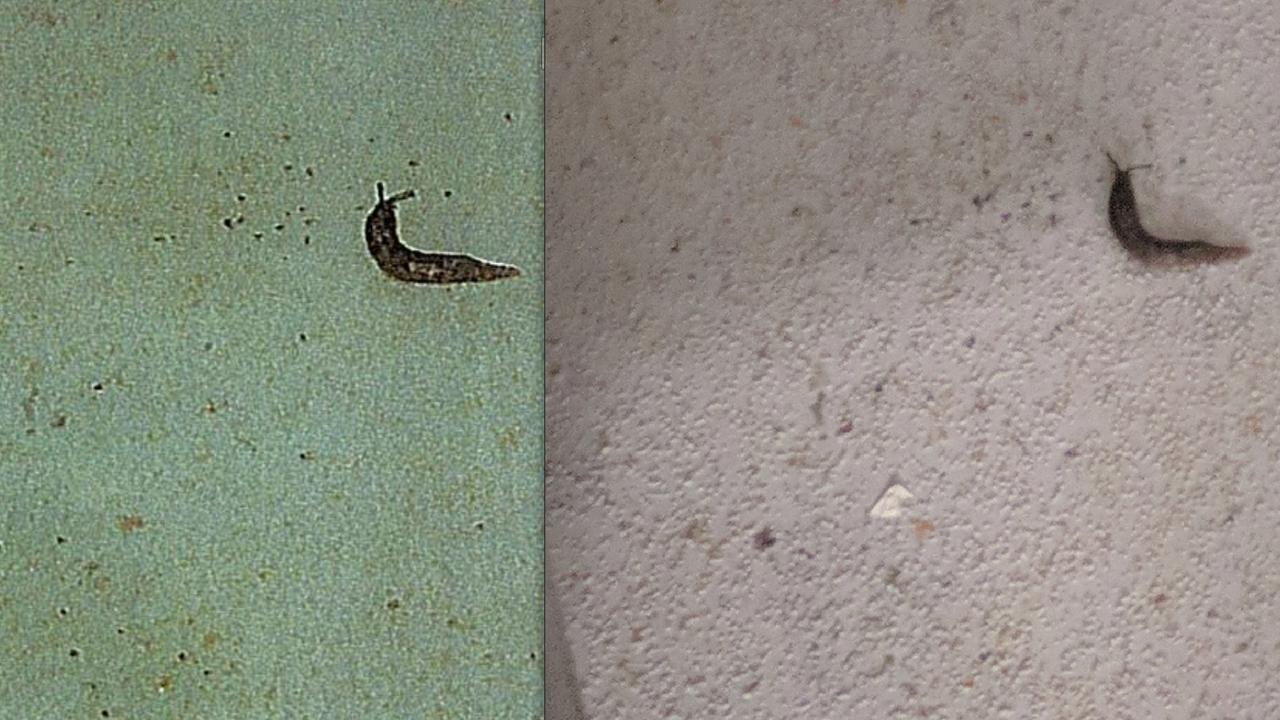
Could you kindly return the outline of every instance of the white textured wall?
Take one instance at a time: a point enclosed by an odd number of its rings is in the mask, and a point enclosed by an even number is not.
[[[1273,229],[1280,226],[1280,17],[1269,2],[981,2],[902,0],[779,3],[550,0],[548,9],[547,408],[550,718],[1280,718],[1280,480],[1277,476],[1280,315]],[[1107,149],[1124,162],[1156,165],[1134,176],[1152,226],[1250,241],[1255,253],[1236,264],[1153,273],[1128,259],[1106,230]],[[877,496],[896,481],[917,497],[899,518],[870,517]]]

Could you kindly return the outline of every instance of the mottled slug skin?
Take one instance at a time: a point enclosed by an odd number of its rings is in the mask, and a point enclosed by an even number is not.
[[[466,254],[444,253],[425,253],[406,246],[398,238],[395,203],[415,196],[412,190],[385,197],[384,186],[378,182],[378,202],[368,216],[365,225],[365,236],[368,249],[377,266],[387,275],[398,280],[411,283],[444,284],[485,282],[520,276],[520,270],[513,266],[490,262]]]
[[[1147,232],[1141,222],[1130,177],[1131,168],[1123,169],[1107,154],[1115,172],[1109,200],[1108,215],[1111,228],[1124,248],[1133,256],[1145,262],[1155,264],[1180,263],[1211,263],[1240,258],[1249,253],[1249,248],[1244,246],[1222,246],[1199,240],[1178,240],[1159,238]]]

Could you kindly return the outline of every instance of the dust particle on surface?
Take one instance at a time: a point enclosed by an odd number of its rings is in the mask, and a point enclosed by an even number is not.
[[[766,526],[754,534],[753,539],[753,546],[758,550],[764,550],[769,548],[776,544],[777,539],[770,527]]]
[[[144,519],[138,515],[131,515],[127,516],[121,516],[118,520],[117,524],[120,530],[126,535],[144,527],[145,523]]]
[[[937,528],[932,522],[926,519],[917,518],[912,521],[913,531],[918,541],[923,542]]]

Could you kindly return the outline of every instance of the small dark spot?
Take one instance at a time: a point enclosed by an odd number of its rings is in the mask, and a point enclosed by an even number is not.
[[[304,236],[304,245],[309,245],[311,240],[310,236]]]
[[[1027,130],[1029,131],[1024,131],[1023,136],[1025,138],[1031,138],[1033,135],[1033,131]]]
[[[92,390],[96,392],[103,392],[104,388],[103,384],[100,382],[95,382],[91,387]]]
[[[1051,144],[1054,142],[1054,138],[1053,134],[1049,133],[1045,134],[1045,139],[1047,143]]]
[[[62,536],[56,536],[56,543],[61,544],[63,544],[67,542],[66,538]]]
[[[287,227],[283,224],[276,224],[273,228],[277,231],[282,231]]]
[[[118,635],[124,635],[126,631],[123,627],[119,627],[116,631]]]
[[[122,516],[118,518],[117,524],[122,533],[129,534],[141,528],[145,527],[145,520],[139,515],[132,515],[128,516]]]
[[[79,649],[73,648],[69,651],[69,656],[75,658],[75,657],[79,657],[80,653]]]
[[[1177,161],[1179,165],[1183,165],[1185,164],[1187,160],[1185,156],[1183,157],[1179,157]]]
[[[58,414],[50,423],[50,427],[55,428],[62,428],[66,426],[67,420],[67,416],[62,414]]]
[[[262,232],[254,232],[253,235],[255,239],[260,239],[264,236]]]
[[[766,526],[753,535],[753,546],[758,550],[764,550],[774,545],[777,540],[770,528]]]
[[[1007,213],[1002,213],[1000,217],[1002,222],[1006,222],[1010,219],[1011,215],[1010,213],[1006,212]]]
[[[110,713],[107,709],[103,709],[100,713],[101,717],[110,717]]]
[[[853,428],[853,424],[851,420],[847,419],[842,422],[842,423],[837,429],[837,434],[842,435],[852,432]]]
[[[202,671],[204,676],[207,677],[212,675],[212,670],[208,669],[205,669]]]
[[[610,38],[609,42],[610,44],[614,44],[618,42],[620,38],[618,35],[614,35]]]
[[[1021,203],[1020,208],[1024,209],[1030,207],[1031,203],[1030,201],[1023,201],[1025,202]]]
[[[419,163],[418,162],[417,160],[409,160],[407,164],[411,167],[417,167]]]
[[[223,136],[224,138],[228,138],[232,137],[232,132],[230,131],[224,131]]]
[[[450,190],[446,190],[442,193],[445,198],[448,198],[452,196],[452,191]]]
[[[214,343],[210,342],[206,342],[204,345],[204,350],[207,351],[211,351],[214,347]]]
[[[305,213],[306,209],[305,206],[299,206],[298,208],[298,212],[301,213]]]
[[[919,219],[909,219],[908,224],[914,226],[919,225],[920,221]]]
[[[881,393],[884,389],[884,382],[877,382],[873,387],[873,391],[876,393]]]
[[[973,348],[976,342],[976,336],[970,335],[964,342],[964,346],[967,348]]]
[[[1072,458],[1077,457],[1079,453],[1078,448],[1072,447],[1064,450],[1064,456],[1068,458]]]
[[[386,608],[393,611],[399,609],[401,606],[401,601],[397,598],[390,598],[386,604]]]
[[[154,236],[152,241],[156,242],[161,243],[165,241],[167,239],[163,236]]]
[[[60,617],[65,617],[68,615],[69,611],[67,608],[63,607],[57,610],[57,612]]]
[[[285,164],[282,168],[286,171],[292,171],[294,165],[290,164]]]
[[[532,651],[529,655],[529,659],[532,660],[536,660],[537,658],[537,653]]]
[[[246,195],[242,194],[238,194],[237,197],[237,201],[241,202],[245,202],[247,198],[246,199]]]
[[[177,660],[181,662],[185,662],[188,657],[187,653],[185,651],[181,651],[177,653]]]
[[[305,168],[305,174],[309,177],[313,177],[314,175],[314,169],[309,166]]]
[[[314,459],[314,453],[310,451],[306,451],[299,454],[299,458],[302,460],[307,461]]]
[[[299,339],[302,343],[307,341],[307,335],[304,333],[300,333],[299,335]]]
[[[509,123],[513,123],[513,118],[510,112],[504,113],[503,117],[506,122]]]
[[[225,218],[221,221],[225,228],[229,229],[233,229],[233,218]]]
[[[482,531],[484,530],[484,524],[481,520],[481,522],[476,522],[474,525],[475,529]]]
[[[978,659],[980,662],[984,662],[990,657],[990,653],[984,651],[978,655]]]

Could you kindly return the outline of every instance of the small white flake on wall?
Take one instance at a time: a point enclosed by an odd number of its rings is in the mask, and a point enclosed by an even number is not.
[[[870,510],[870,516],[878,518],[896,518],[901,514],[904,504],[915,498],[906,488],[898,484],[891,484],[884,492]]]

